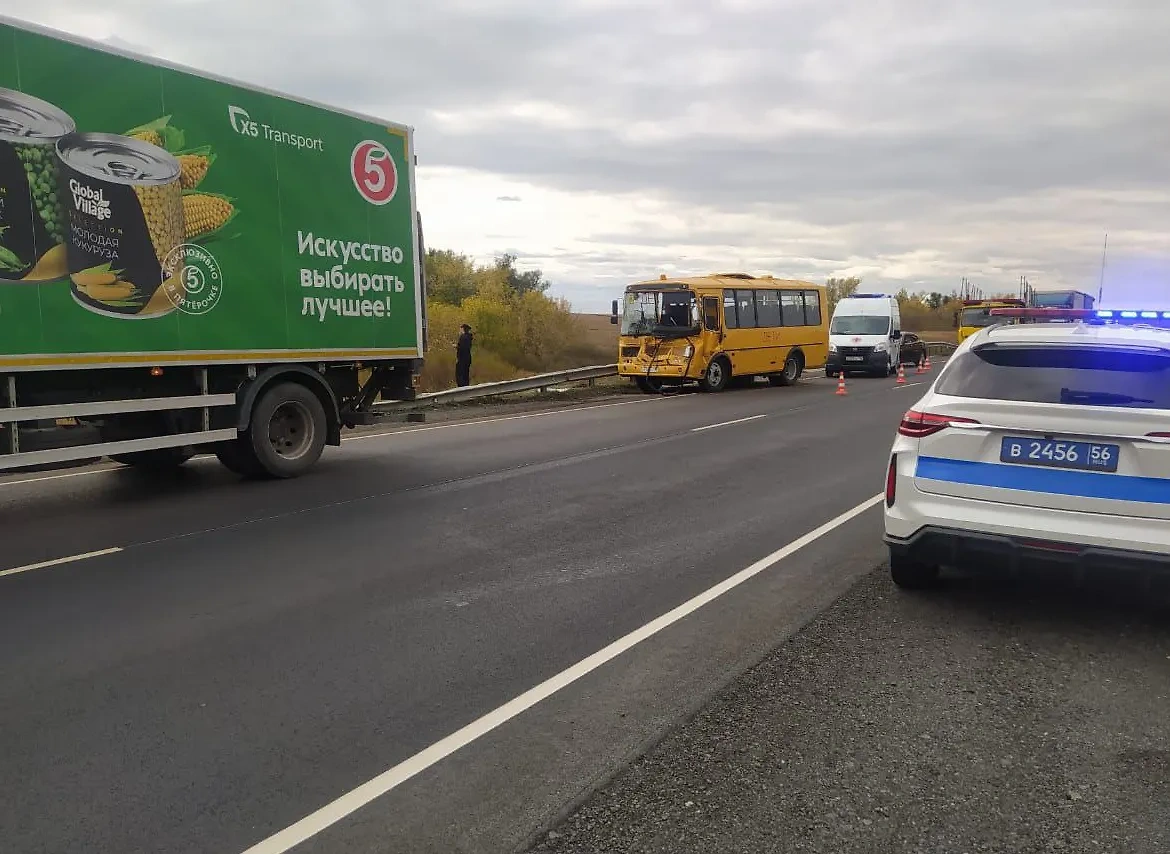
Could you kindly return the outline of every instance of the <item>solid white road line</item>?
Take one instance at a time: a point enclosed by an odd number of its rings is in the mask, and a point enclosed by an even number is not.
[[[46,561],[0,571],[0,577],[8,576],[85,560],[107,555],[115,554],[124,551],[120,546]]]
[[[895,385],[893,390],[898,390],[908,388],[925,384],[924,382],[914,382],[900,385]]]
[[[759,414],[751,416],[719,423],[692,428],[691,432],[699,432],[711,429],[738,424],[767,417],[767,414]]]
[[[884,494],[877,494],[762,559],[614,642],[451,734],[284,829],[247,849],[243,854],[282,854],[319,833],[552,695],[810,544],[855,518],[884,500]]]
[[[17,480],[0,481],[0,488],[56,480],[89,476],[115,471],[124,468],[121,466],[108,465],[101,468],[88,468],[82,471],[40,476]]]
[[[341,441],[346,442],[362,441],[369,439],[425,432],[453,428],[486,425],[502,422],[544,417],[659,401],[667,398],[659,396],[587,406],[557,409],[477,420],[459,421],[422,427],[391,430],[346,437]]]
[[[353,442],[398,435],[461,427],[467,427],[508,421],[543,417],[658,401],[672,398],[649,397],[632,400],[587,406],[548,410],[501,417],[454,422],[417,428],[408,428],[357,435],[343,438],[342,442]],[[88,468],[82,471],[34,477],[16,480],[0,481],[0,488],[30,484],[70,478],[84,477],[107,473],[128,470],[122,466],[105,466],[101,468]]]

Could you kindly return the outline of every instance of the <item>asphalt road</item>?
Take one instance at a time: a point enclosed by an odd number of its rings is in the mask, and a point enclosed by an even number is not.
[[[893,428],[917,393],[890,380],[853,380],[844,399],[822,378],[790,389],[760,388],[715,396],[637,397],[548,414],[417,428],[362,438],[330,452],[311,475],[289,483],[241,483],[210,461],[195,461],[173,479],[148,479],[126,470],[0,479],[0,572],[114,547],[116,553],[0,577],[0,839],[12,851],[241,852],[475,719],[879,492]],[[881,558],[880,516],[872,509],[309,839],[300,851],[507,851],[523,845],[603,778],[830,602]]]
[[[895,590],[882,566],[668,736],[537,843],[533,850],[561,854],[644,854],[688,851],[727,854],[833,854],[1007,852],[1014,854],[1153,854],[1170,850],[1170,729],[1164,710],[1170,691],[1170,596],[1104,573],[1079,589],[1067,578],[1027,573],[1020,579],[949,577],[941,589],[918,595]]]

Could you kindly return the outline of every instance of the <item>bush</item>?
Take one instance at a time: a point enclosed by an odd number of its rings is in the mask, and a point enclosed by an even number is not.
[[[566,300],[551,298],[546,293],[549,285],[540,271],[518,272],[512,256],[503,256],[490,266],[479,266],[465,256],[445,250],[431,250],[427,255],[428,305],[428,352],[419,390],[438,391],[454,385],[455,346],[463,323],[469,324],[474,332],[472,383],[491,382],[613,360],[613,352],[602,353]]]

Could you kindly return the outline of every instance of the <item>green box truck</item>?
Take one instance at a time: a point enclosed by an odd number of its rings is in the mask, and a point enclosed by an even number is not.
[[[314,465],[326,444],[340,444],[341,429],[371,422],[377,400],[411,400],[426,345],[423,243],[415,195],[413,129],[266,91],[0,17],[0,471],[107,456],[132,466],[169,467],[208,451],[241,476],[292,477]]]

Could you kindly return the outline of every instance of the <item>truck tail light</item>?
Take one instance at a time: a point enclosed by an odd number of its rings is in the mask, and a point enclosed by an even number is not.
[[[889,463],[886,480],[885,495],[886,507],[892,507],[895,502],[896,494],[896,472],[897,454],[891,456]]]
[[[904,415],[898,429],[899,434],[912,438],[921,438],[932,435],[956,424],[979,424],[976,420],[972,419],[921,412],[914,410],[909,410]]]

